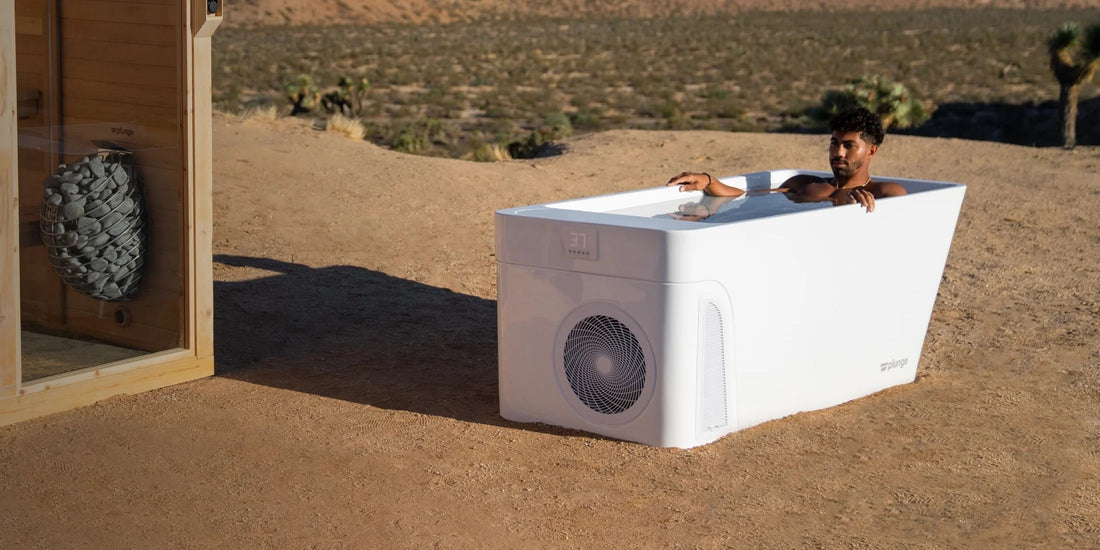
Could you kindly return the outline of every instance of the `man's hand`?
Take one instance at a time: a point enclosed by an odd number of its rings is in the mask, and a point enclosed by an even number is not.
[[[874,212],[875,198],[870,190],[863,188],[853,188],[851,189],[839,189],[833,194],[832,199],[834,205],[854,204],[858,204],[864,207],[868,213]]]
[[[708,186],[714,179],[707,174],[684,172],[668,180],[665,186],[679,186],[680,192],[691,191],[705,191]]]
[[[702,191],[709,196],[738,197],[745,194],[745,190],[727,185],[706,173],[699,173],[683,172],[669,180],[665,185],[669,187],[678,185],[681,192],[690,191]]]

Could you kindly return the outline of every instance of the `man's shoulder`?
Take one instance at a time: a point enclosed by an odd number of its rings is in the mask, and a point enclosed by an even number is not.
[[[878,181],[876,180],[871,182],[868,186],[873,194],[877,197],[882,197],[899,196],[907,194],[907,190],[899,183],[887,181]]]
[[[809,174],[798,174],[789,178],[781,184],[781,187],[789,187],[814,183],[827,183],[829,180],[820,176]]]

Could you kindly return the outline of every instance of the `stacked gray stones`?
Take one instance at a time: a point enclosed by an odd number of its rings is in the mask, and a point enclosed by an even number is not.
[[[101,300],[118,301],[129,300],[137,290],[141,279],[145,241],[143,213],[138,185],[131,176],[130,153],[121,151],[110,151],[86,156],[75,162],[61,165],[58,172],[46,180],[40,227],[42,239],[47,248],[49,260],[54,270],[72,290]]]

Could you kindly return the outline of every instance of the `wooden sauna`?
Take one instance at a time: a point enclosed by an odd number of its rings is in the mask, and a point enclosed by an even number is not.
[[[0,343],[0,425],[89,404],[114,395],[144,391],[213,374],[213,336],[210,60],[211,36],[222,20],[222,2],[201,0],[0,0]]]

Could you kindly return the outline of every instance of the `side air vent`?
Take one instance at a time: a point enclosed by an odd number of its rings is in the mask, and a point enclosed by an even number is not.
[[[728,426],[727,400],[726,359],[724,345],[723,318],[720,310],[714,302],[707,301],[702,304],[700,317],[702,338],[700,352],[700,363],[699,412],[697,418],[697,430],[699,434]]]

